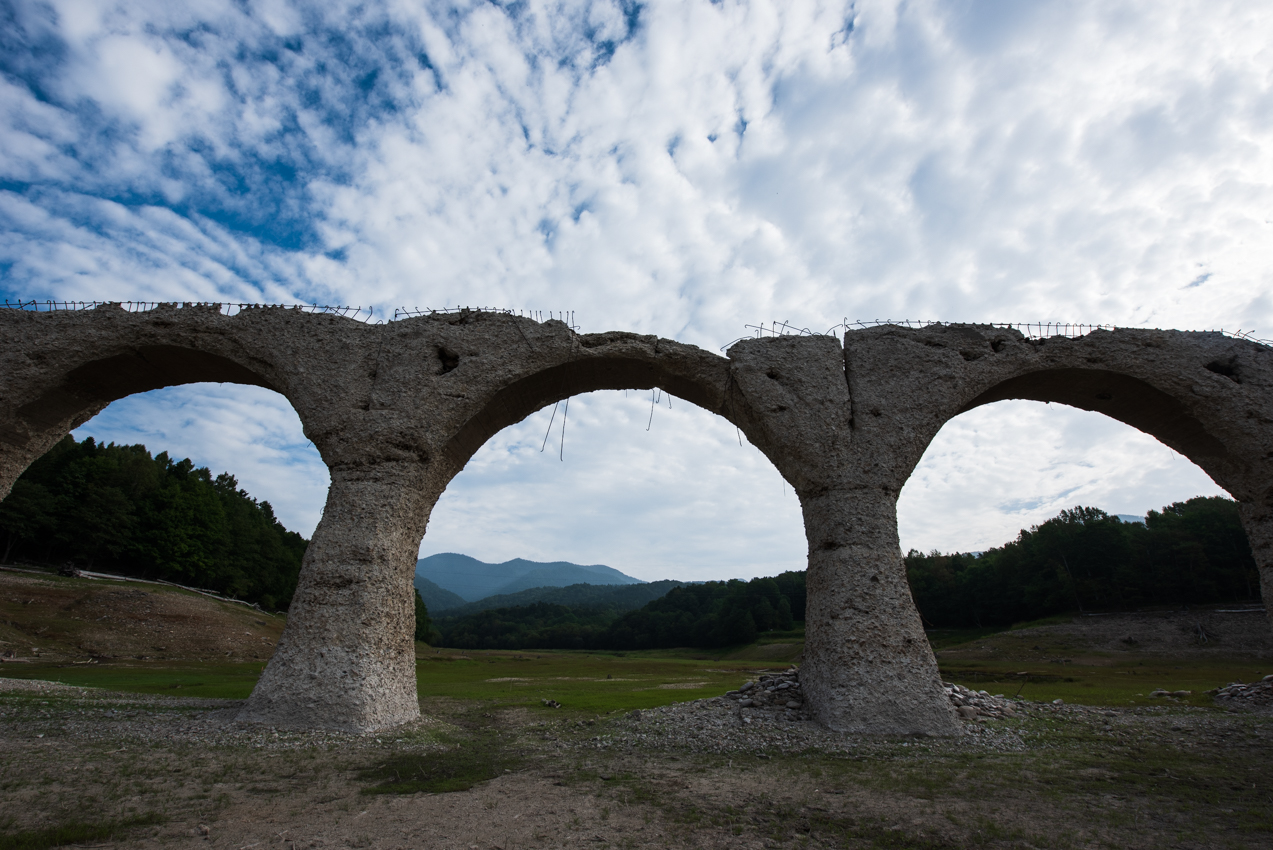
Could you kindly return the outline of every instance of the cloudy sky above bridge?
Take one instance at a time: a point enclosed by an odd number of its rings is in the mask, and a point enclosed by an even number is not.
[[[584,332],[624,328],[716,348],[773,319],[822,332],[847,318],[1097,322],[1131,326],[1273,331],[1273,18],[1259,4],[1217,2],[706,2],[339,3],[16,0],[0,6],[0,288],[8,299],[267,301],[362,305],[387,320],[395,308],[469,305],[572,312]],[[607,563],[644,578],[753,576],[803,564],[799,507],[773,468],[726,424],[673,399],[652,413],[649,394],[604,393],[571,402],[562,462],[558,417],[542,451],[550,410],[496,436],[452,486],[436,510],[422,551]],[[902,496],[900,526],[904,547],[984,549],[1076,503],[1132,514],[1217,488],[1199,470],[1158,443],[1097,415],[1027,403],[1000,403],[963,416],[945,428]],[[311,532],[322,504],[326,473],[283,399],[253,388],[190,386],[117,402],[79,433],[167,449],[235,474],[301,532]]]

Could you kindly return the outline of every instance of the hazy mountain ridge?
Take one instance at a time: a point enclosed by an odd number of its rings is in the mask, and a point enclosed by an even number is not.
[[[465,600],[456,594],[417,574],[414,579],[414,584],[427,608],[432,613],[455,608],[466,604]]]
[[[459,553],[439,553],[417,561],[415,575],[459,597],[466,602],[474,602],[493,595],[514,593],[535,587],[547,586],[562,587],[575,584],[614,585],[644,584],[644,582],[605,565],[580,565],[562,561],[545,563],[518,558],[494,565]]]

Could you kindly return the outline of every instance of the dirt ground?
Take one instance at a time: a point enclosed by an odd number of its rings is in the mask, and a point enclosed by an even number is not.
[[[995,650],[1010,652],[1024,657],[1033,653],[1043,659],[1047,653],[1032,645],[1067,646],[1073,651],[1202,657],[1211,656],[1263,658],[1273,656],[1273,629],[1262,607],[1236,604],[1201,608],[1087,615],[1070,618],[1063,622],[1004,631],[959,649],[964,652]]]
[[[0,653],[20,659],[89,663],[109,659],[167,660],[268,660],[283,629],[284,618],[239,604],[219,601],[197,594],[157,584],[67,578],[0,571]]]
[[[737,739],[726,752],[706,752],[684,744],[688,727],[720,722],[723,699],[602,717],[471,702],[428,700],[421,722],[381,735],[287,732],[233,723],[236,703],[112,693],[0,678],[0,832],[31,835],[64,824],[153,819],[91,843],[99,847],[457,848],[652,847],[767,848],[844,847],[1199,847],[1273,847],[1273,783],[1267,768],[1273,740],[1273,717],[1181,707],[1114,711],[1050,705],[1032,706],[1019,718],[969,723],[967,735],[945,740],[821,738],[818,746],[774,748],[772,736]],[[485,772],[471,788],[444,793],[392,789],[413,758],[435,764],[478,762]]]

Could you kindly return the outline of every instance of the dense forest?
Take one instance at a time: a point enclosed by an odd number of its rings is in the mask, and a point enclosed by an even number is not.
[[[1125,522],[1096,508],[1077,507],[1021,533],[1005,546],[978,554],[909,553],[905,560],[911,589],[926,626],[945,627],[1004,626],[1064,612],[1130,610],[1142,606],[1216,603],[1260,599],[1258,572],[1234,501],[1221,497],[1198,497],[1149,512],[1145,523]]]
[[[582,583],[561,587],[549,586],[533,588],[509,594],[495,595],[444,610],[438,615],[440,619],[462,617],[490,609],[526,606],[539,602],[545,602],[575,608],[588,608],[614,611],[615,616],[640,607],[665,595],[674,588],[684,586],[686,582],[671,580],[660,580],[641,584],[619,585],[601,585]]]
[[[165,452],[153,457],[143,445],[98,444],[91,436],[78,443],[68,435],[34,463],[16,481],[10,495],[0,503],[0,538],[4,563],[15,560],[60,565],[70,561],[79,568],[168,581],[208,589],[271,609],[286,610],[294,592],[307,541],[278,522],[269,503],[251,498],[228,472],[214,477],[207,468],[196,468],[189,459],[174,461]]]
[[[531,648],[558,649],[638,649],[689,646],[713,647],[752,642],[761,631],[791,628],[794,621],[803,619],[805,599],[804,572],[787,572],[773,578],[760,578],[747,582],[736,580],[679,586],[635,611],[623,612],[615,607],[569,606],[547,602],[493,609],[453,618],[439,618],[443,645],[460,648],[513,649]]]

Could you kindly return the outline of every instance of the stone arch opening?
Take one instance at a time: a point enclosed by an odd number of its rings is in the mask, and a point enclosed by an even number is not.
[[[988,328],[977,330],[978,336],[995,337],[994,354],[962,358],[968,365],[953,370],[958,375],[922,415],[928,417],[900,472],[899,484],[905,483],[938,430],[954,416],[992,402],[1013,399],[1058,403],[1110,417],[1157,440],[1190,461],[1239,503],[1238,512],[1259,571],[1263,599],[1273,599],[1273,491],[1268,484],[1268,368],[1267,349],[1250,342],[1230,339],[1216,333],[1125,330],[1095,332],[1077,339],[1056,338],[1030,341]],[[927,344],[937,343],[942,334],[928,334]],[[955,359],[942,352],[937,356],[951,363]]]
[[[602,390],[570,397],[564,464],[558,461],[564,406],[554,412],[553,402],[491,436],[447,485],[431,515],[421,555],[458,551],[492,562],[518,557],[534,560],[603,563],[643,579],[684,578],[681,568],[703,565],[693,578],[749,577],[805,568],[805,543],[798,499],[769,459],[746,440],[740,446],[734,427],[725,419],[675,396],[669,411],[665,392],[651,415],[651,391],[636,391],[626,400],[622,392]],[[508,527],[510,522],[530,531],[516,537]],[[638,571],[664,565],[657,574]],[[474,542],[491,556],[472,550]],[[754,538],[755,550],[741,542]]]
[[[999,546],[1015,538],[1018,532],[1080,504],[1118,514],[1144,515],[1145,511],[1197,496],[1230,495],[1193,462],[1152,435],[1107,416],[1073,406],[1018,399],[1007,399],[971,407],[946,422],[928,447],[903,488],[898,502],[899,528],[903,551],[971,552]]]

